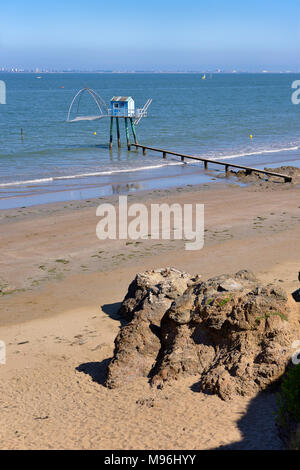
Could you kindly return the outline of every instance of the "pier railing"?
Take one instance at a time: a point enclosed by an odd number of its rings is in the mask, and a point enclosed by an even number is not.
[[[248,175],[254,172],[263,174],[284,179],[284,182],[292,182],[292,177],[279,173],[274,172],[241,165],[215,160],[213,160],[201,157],[190,155],[158,148],[155,148],[135,143],[130,143],[129,150],[131,146],[142,149],[145,156],[147,150],[162,153],[163,158],[165,158],[169,155],[177,156],[181,157],[181,161],[184,161],[186,159],[190,159],[204,162],[204,168],[207,169],[209,164],[220,165],[224,166],[226,174],[229,172],[229,168],[236,168],[240,169],[245,170],[246,174]]]

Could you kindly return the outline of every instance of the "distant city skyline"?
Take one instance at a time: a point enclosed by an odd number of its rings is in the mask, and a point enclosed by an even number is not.
[[[172,74],[242,74],[296,74],[300,73],[300,68],[297,70],[266,70],[266,69],[254,71],[240,70],[224,70],[220,69],[216,70],[98,70],[62,69],[52,69],[48,68],[42,69],[37,68],[29,69],[23,69],[18,67],[14,67],[10,68],[0,67],[0,73],[29,73],[33,74],[70,73],[87,73],[110,74]]]
[[[56,0],[40,2],[36,0],[13,0],[1,5],[0,56],[0,71],[15,71],[15,69],[29,71],[102,71],[129,72],[133,71],[158,72],[213,72],[219,69],[226,72],[261,72],[265,70],[269,72],[298,72],[300,68],[298,48],[300,36],[300,0],[259,0],[252,0],[251,4],[234,0],[212,0],[205,2],[198,0],[154,0],[147,2],[133,0],[129,3],[117,0],[109,4],[100,0],[87,0],[83,3],[78,0],[60,2]]]

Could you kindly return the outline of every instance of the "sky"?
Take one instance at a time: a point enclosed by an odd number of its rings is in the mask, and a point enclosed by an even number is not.
[[[64,69],[129,71],[133,70],[164,71],[199,71],[220,69],[224,70],[259,71],[266,69],[272,71],[300,71],[300,0],[252,0],[248,2],[241,0],[139,0],[115,0],[111,1],[93,0],[10,0],[0,5],[0,67],[9,67]]]

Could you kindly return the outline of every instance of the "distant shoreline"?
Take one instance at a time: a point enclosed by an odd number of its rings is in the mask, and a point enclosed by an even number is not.
[[[178,74],[195,75],[199,74],[226,75],[255,75],[259,74],[266,75],[295,75],[300,74],[300,71],[260,71],[256,72],[244,71],[223,71],[219,72],[215,71],[155,71],[87,71],[78,70],[64,71],[66,70],[60,71],[61,70],[53,71],[28,71],[24,70],[18,71],[0,70],[0,74],[33,74],[31,75],[42,74],[44,75],[49,74],[125,74],[141,74]]]

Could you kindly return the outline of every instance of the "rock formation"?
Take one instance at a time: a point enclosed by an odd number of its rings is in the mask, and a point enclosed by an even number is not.
[[[263,174],[254,171],[249,174],[247,171],[243,170],[230,170],[230,173],[236,176],[242,183],[254,185],[252,186],[256,187],[260,187],[264,189],[276,190],[277,189],[288,189],[293,188],[300,184],[300,168],[295,167],[291,166],[281,166],[283,167],[271,168],[265,167],[264,170],[277,173],[292,177],[292,182],[286,184],[283,179],[273,176],[267,176]]]
[[[300,333],[297,305],[289,295],[280,287],[272,284],[264,285],[249,271],[241,271],[233,275],[222,275],[203,282],[184,273],[171,269],[139,274],[130,286],[119,313],[132,321],[122,328],[117,338],[114,357],[109,367],[107,383],[111,388],[139,376],[151,376],[151,384],[161,387],[166,383],[185,375],[195,375],[199,391],[218,394],[222,399],[230,399],[234,394],[251,395],[270,386],[283,374],[291,356],[291,345],[294,339],[299,339]]]
[[[175,299],[183,294],[187,287],[196,282],[200,278],[193,278],[188,274],[172,268],[159,269],[138,274],[132,282],[124,299],[118,314],[130,322],[121,329],[115,340],[115,346],[114,357],[109,366],[106,384],[110,388],[114,388],[139,376],[148,376],[152,369],[161,346],[160,339],[160,324],[162,317]]]

